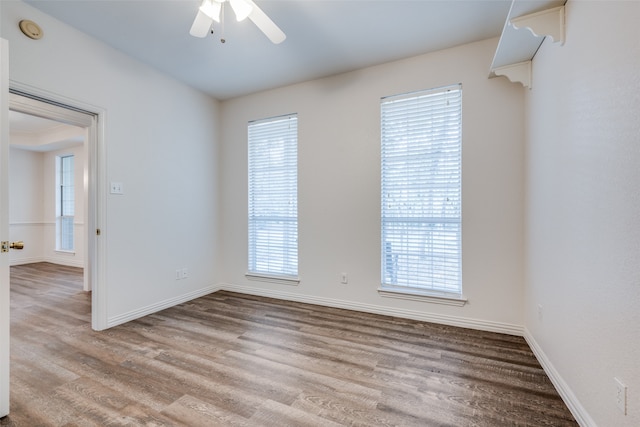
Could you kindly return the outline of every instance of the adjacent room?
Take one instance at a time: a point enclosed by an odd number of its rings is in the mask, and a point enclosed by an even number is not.
[[[12,160],[10,166],[10,240],[26,240],[30,243],[21,250],[10,252],[10,264],[17,265],[38,262],[49,262],[57,264],[84,268],[85,252],[84,244],[86,239],[84,224],[85,190],[84,181],[85,147],[85,131],[81,128],[27,114],[11,111],[9,116],[10,132],[10,156]]]
[[[81,1],[1,0],[2,143],[0,147],[0,239],[9,253],[0,255],[0,411],[0,425],[265,425],[640,426],[640,225],[640,1],[416,0],[167,0]]]

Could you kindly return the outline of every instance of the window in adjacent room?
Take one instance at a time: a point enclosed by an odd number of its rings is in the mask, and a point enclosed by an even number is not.
[[[461,275],[461,153],[462,149],[461,126],[461,84],[432,90],[382,98],[381,103],[381,218],[382,283],[381,291],[397,292],[405,294],[428,295],[462,298]]]
[[[74,155],[68,155],[66,156],[56,156],[56,250],[61,251],[74,251],[74,207],[75,203],[74,190]]]
[[[298,271],[297,163],[297,114],[283,116],[250,122],[248,126],[248,242],[248,277],[276,278],[297,281]]]

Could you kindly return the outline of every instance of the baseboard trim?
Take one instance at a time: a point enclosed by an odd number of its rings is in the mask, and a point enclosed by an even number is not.
[[[172,298],[152,304],[142,308],[119,315],[108,318],[107,323],[107,328],[119,325],[157,312],[194,299],[213,293],[220,290],[220,286],[212,285],[195,291]]]
[[[436,314],[419,311],[402,309],[359,303],[337,299],[302,295],[284,291],[277,291],[253,287],[236,285],[224,283],[219,286],[220,290],[224,290],[252,295],[326,306],[376,314],[391,316],[454,326],[519,336],[523,336],[523,326],[454,316]]]
[[[14,266],[21,265],[44,262],[60,265],[82,268],[84,267],[84,260],[78,260],[68,257],[63,256],[61,257],[37,257],[19,258],[10,260],[10,266]]]
[[[21,258],[15,259],[10,261],[10,266],[14,266],[30,264],[42,262],[45,262],[45,259],[42,257],[31,257],[29,258]]]
[[[571,389],[558,372],[528,329],[524,327],[524,337],[539,362],[548,376],[561,397],[578,423],[582,427],[598,427],[579,401]]]
[[[54,257],[32,257],[28,258],[23,258],[15,259],[10,261],[10,266],[14,266],[45,262],[53,264],[66,266],[73,267],[83,268],[84,266],[83,262],[74,261],[70,261]]]
[[[47,262],[55,264],[73,267],[84,268],[84,260],[78,260],[72,259],[69,255],[69,258],[63,256],[58,257],[45,257],[42,262]]]

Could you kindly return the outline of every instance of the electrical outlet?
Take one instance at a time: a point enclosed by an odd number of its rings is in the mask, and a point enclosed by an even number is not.
[[[116,194],[120,195],[124,194],[123,186],[122,182],[111,182],[110,187],[110,193],[112,194]]]
[[[347,284],[348,282],[348,276],[346,272],[342,272],[344,273],[341,273],[341,283],[343,284]]]
[[[184,267],[186,268],[182,268],[181,273],[181,278],[184,279],[188,278],[189,277],[189,273],[188,268]]]
[[[614,377],[615,387],[616,385],[615,393],[616,405],[625,416],[627,413],[627,386],[618,379]]]
[[[543,320],[543,309],[542,305],[538,304],[537,309],[538,320],[541,321]]]

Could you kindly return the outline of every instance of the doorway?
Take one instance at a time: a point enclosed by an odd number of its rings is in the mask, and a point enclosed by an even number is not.
[[[10,195],[9,240],[23,242],[22,249],[10,252],[10,266],[45,262],[84,269],[88,260],[86,252],[87,230],[86,206],[88,166],[87,161],[87,128],[71,125],[58,121],[10,110],[9,115],[10,173],[9,183]],[[84,275],[83,291],[91,291],[91,283],[89,275]]]
[[[82,261],[84,289],[91,292],[91,325],[94,330],[102,330],[107,328],[106,305],[106,295],[99,283],[103,283],[103,264],[102,258],[104,242],[98,238],[101,233],[101,225],[103,220],[104,192],[100,190],[104,168],[104,156],[102,156],[102,137],[104,130],[103,122],[104,111],[96,107],[82,105],[75,101],[65,99],[55,95],[43,92],[31,87],[24,89],[15,85],[10,87],[9,102],[9,112],[20,113],[61,124],[81,131],[82,150],[77,151],[82,157],[82,177],[78,182],[82,189],[81,221],[74,221],[82,224],[83,234],[80,239],[75,239],[82,248]],[[58,251],[57,255],[70,258],[68,253]],[[68,148],[56,153],[60,154],[70,152]]]

